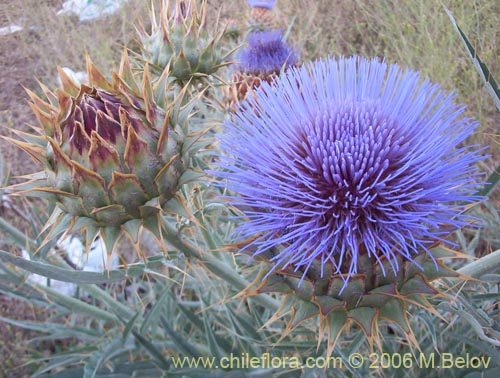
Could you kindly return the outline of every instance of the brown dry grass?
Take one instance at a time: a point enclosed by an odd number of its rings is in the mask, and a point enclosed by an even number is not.
[[[29,369],[22,365],[28,359],[28,352],[30,349],[29,340],[37,335],[35,333],[0,321],[0,355],[2,360],[0,372],[0,378],[19,378],[29,376]],[[1,316],[22,320],[32,321],[42,319],[36,313],[33,307],[19,300],[0,295],[0,312]]]

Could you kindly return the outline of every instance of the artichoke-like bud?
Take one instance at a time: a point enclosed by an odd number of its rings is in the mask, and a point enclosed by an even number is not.
[[[39,135],[17,132],[26,142],[11,140],[44,166],[44,171],[32,175],[31,180],[15,187],[18,192],[47,197],[58,205],[49,222],[52,227],[49,237],[71,229],[83,229],[87,231],[87,248],[100,231],[110,255],[120,235],[126,233],[136,244],[143,229],[149,229],[156,237],[161,238],[161,212],[179,204],[174,204],[178,199],[176,194],[181,186],[197,176],[191,165],[193,155],[203,142],[201,136],[202,132],[194,133],[187,129],[193,103],[185,103],[182,91],[173,99],[166,97],[173,92],[168,86],[167,71],[155,85],[150,84],[148,66],[142,74],[142,83],[138,83],[132,72],[127,54],[124,52],[119,73],[114,73],[111,83],[98,71],[88,58],[87,67],[89,84],[76,85],[60,68],[59,73],[63,88],[52,92],[42,85],[47,101],[28,91],[32,101],[32,107],[42,127],[35,129]]]
[[[169,67],[170,76],[181,81],[186,81],[193,78],[201,78],[214,73],[221,67],[229,64],[226,60],[231,52],[224,53],[221,45],[224,30],[218,30],[212,36],[207,29],[206,22],[207,1],[203,1],[198,9],[195,0],[176,0],[175,5],[171,5],[169,0],[163,0],[160,9],[160,15],[158,21],[153,11],[151,18],[152,24],[151,33],[146,32],[142,26],[138,28],[140,47],[142,54],[142,60],[148,63],[152,70],[161,72],[165,67]]]

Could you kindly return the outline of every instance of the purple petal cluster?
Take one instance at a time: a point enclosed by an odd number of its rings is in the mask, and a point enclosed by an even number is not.
[[[272,9],[275,5],[276,1],[274,0],[247,0],[248,5],[253,8],[261,8]]]
[[[243,72],[256,75],[266,75],[279,72],[281,69],[296,65],[298,61],[298,55],[296,51],[286,44],[283,40],[281,31],[277,30],[269,31],[255,32],[251,34],[248,39],[248,46],[241,51],[237,58],[239,70]]]
[[[454,94],[442,91],[439,86],[421,78],[418,72],[408,70],[376,60],[353,57],[321,60],[288,71],[271,85],[265,83],[235,113],[222,134],[218,176],[227,181],[228,189],[233,192],[232,203],[244,210],[245,216],[239,225],[239,235],[243,239],[254,237],[249,247],[256,256],[274,249],[274,268],[291,267],[305,275],[313,262],[319,262],[323,268],[328,264],[336,273],[345,275],[345,282],[358,271],[358,257],[366,253],[375,263],[387,258],[396,275],[399,269],[397,255],[413,262],[412,255],[427,250],[432,241],[441,240],[453,228],[462,226],[471,220],[461,215],[464,204],[479,200],[474,195],[480,177],[475,163],[484,158],[476,149],[460,146],[478,125],[464,116],[464,107],[454,103]]]

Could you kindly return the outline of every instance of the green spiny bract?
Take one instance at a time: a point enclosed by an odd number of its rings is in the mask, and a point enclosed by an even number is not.
[[[267,275],[268,269],[264,269],[249,288],[239,295],[246,297],[264,293],[281,293],[286,294],[279,309],[271,318],[270,323],[288,314],[289,318],[283,337],[287,335],[306,320],[315,317],[319,318],[319,327],[318,346],[326,332],[328,343],[327,356],[331,354],[338,339],[343,332],[347,332],[356,324],[365,335],[372,349],[375,344],[381,351],[382,347],[381,332],[378,328],[382,322],[398,327],[409,343],[419,348],[407,315],[408,305],[414,304],[438,315],[427,298],[445,295],[430,282],[440,278],[455,277],[459,275],[445,266],[441,259],[458,256],[457,252],[438,247],[433,250],[434,259],[424,252],[415,257],[414,262],[406,261],[398,256],[399,270],[397,276],[393,273],[390,262],[382,256],[379,263],[375,263],[374,259],[364,255],[359,258],[358,274],[354,275],[346,282],[346,276],[335,274],[331,267],[319,263],[310,267],[304,278],[302,271],[295,271],[291,268],[282,269]],[[267,258],[273,258],[270,251]]]
[[[159,21],[157,21],[153,10],[151,18],[152,25],[150,34],[142,27],[138,28],[139,39],[142,56],[140,60],[149,64],[153,72],[160,71],[168,67],[170,76],[180,81],[186,81],[190,79],[205,77],[216,72],[219,68],[228,64],[226,60],[230,52],[223,54],[222,41],[224,30],[216,31],[214,35],[210,34],[206,27],[206,18],[207,2],[203,0],[199,10],[195,0],[177,0],[173,7],[168,0],[163,0],[160,9]]]
[[[105,79],[88,58],[87,65],[89,84],[76,85],[60,68],[59,73],[63,88],[53,92],[41,85],[47,101],[28,90],[32,102],[31,106],[41,126],[34,129],[39,135],[17,132],[26,142],[10,139],[15,144],[27,152],[44,167],[44,171],[30,175],[30,180],[15,187],[19,194],[28,194],[46,198],[58,204],[46,227],[52,226],[48,239],[66,231],[81,229],[87,231],[87,249],[99,232],[104,240],[108,253],[112,252],[120,235],[127,234],[136,246],[142,229],[150,230],[157,238],[161,238],[161,213],[172,208],[180,209],[178,190],[184,184],[201,176],[192,166],[194,153],[207,142],[203,138],[204,130],[190,130],[195,98],[187,102],[185,93],[170,86],[167,70],[152,86],[147,67],[139,74],[142,82],[138,82],[131,69],[128,55],[124,51],[119,73],[113,73],[111,82]]]

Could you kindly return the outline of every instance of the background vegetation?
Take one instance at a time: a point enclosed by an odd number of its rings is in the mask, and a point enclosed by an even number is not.
[[[300,48],[303,60],[338,54],[347,55],[358,54],[383,57],[387,60],[419,70],[446,89],[456,89],[459,101],[467,105],[469,115],[480,120],[481,124],[471,142],[488,147],[489,158],[482,168],[488,175],[500,163],[499,112],[466,52],[444,9],[443,4],[451,11],[494,77],[500,78],[500,29],[498,25],[500,2],[495,0],[473,1],[448,0],[443,2],[432,0],[278,0],[276,12],[281,27],[289,30],[288,41]],[[85,69],[84,55],[87,51],[102,72],[116,66],[123,46],[133,46],[134,23],[138,21],[147,24],[149,0],[129,0],[120,11],[113,15],[82,23],[75,17],[55,15],[63,0],[3,0],[0,5],[0,27],[16,24],[23,26],[22,31],[0,37],[0,134],[11,135],[10,129],[27,129],[27,125],[35,122],[23,88],[37,89],[37,79],[51,87],[56,86],[56,65],[69,67],[76,71]],[[0,365],[6,377],[27,376],[33,372],[33,365],[24,365],[33,359],[33,352],[42,359],[57,351],[68,350],[74,341],[71,337],[42,339],[35,344],[28,340],[39,335],[34,326],[29,330],[19,328],[13,323],[0,323]],[[495,192],[479,215],[490,225],[479,234],[457,236],[465,252],[477,255],[484,255],[500,248],[500,219],[497,212],[500,196]],[[46,206],[42,203],[7,199],[0,194],[0,216],[12,223],[27,237],[36,239],[36,220],[30,219],[28,209]],[[54,303],[41,312],[25,301],[6,296],[3,286],[0,290],[1,317],[29,321],[48,319],[63,308]],[[14,147],[0,139],[3,184],[10,174],[19,175],[34,171],[28,158]],[[234,20],[242,22],[248,9],[245,0],[221,1],[209,0],[211,23],[220,14],[221,21]],[[189,327],[178,322],[189,322],[179,315],[184,309],[174,309],[165,295],[162,305],[172,309],[170,315],[179,328]],[[20,248],[4,239],[5,235],[0,234],[0,247],[19,255]],[[214,284],[200,272],[200,281],[210,286]],[[149,301],[138,294],[138,308]],[[191,337],[202,339],[203,331],[197,330]],[[222,301],[226,294],[214,292],[214,296]],[[89,351],[82,347],[78,353],[88,356]],[[118,287],[112,287],[123,296],[125,291]],[[245,318],[239,320],[239,327],[243,327]],[[15,273],[21,282],[23,275]],[[125,318],[134,314],[121,314]],[[422,323],[431,324],[425,318]],[[200,286],[191,288],[195,292]],[[426,337],[422,330],[422,340]]]

